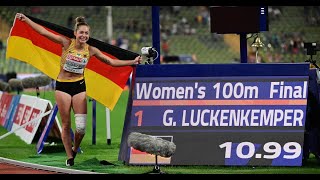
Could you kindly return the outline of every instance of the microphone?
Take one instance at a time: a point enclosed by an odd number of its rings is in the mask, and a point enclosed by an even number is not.
[[[150,154],[158,155],[162,157],[171,157],[174,153],[176,149],[176,145],[172,142],[165,140],[161,138],[144,134],[136,132],[131,132],[129,136],[127,141],[128,145],[140,151],[149,153]]]
[[[50,84],[51,82],[51,78],[45,75],[41,75],[36,77],[31,77],[22,79],[22,84],[24,88],[33,88],[45,86]]]
[[[11,91],[11,89],[8,83],[1,81],[0,82],[0,90],[3,91],[7,91],[7,92]]]
[[[43,75],[39,75],[41,76],[25,78],[21,80],[19,79],[15,79],[13,78],[9,80],[9,84],[12,89],[18,89],[31,88],[35,88],[45,86],[50,84],[51,82],[51,78],[47,76]]]
[[[11,88],[14,89],[22,90],[23,88],[22,81],[19,79],[11,78],[8,82]]]

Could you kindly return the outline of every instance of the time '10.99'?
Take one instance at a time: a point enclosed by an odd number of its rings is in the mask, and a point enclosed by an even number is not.
[[[294,159],[300,156],[301,152],[301,146],[299,143],[295,142],[289,142],[285,143],[282,147],[279,143],[275,142],[268,142],[262,145],[260,144],[256,144],[256,146],[251,142],[244,142],[238,143],[226,142],[224,143],[219,145],[220,148],[225,148],[225,158],[236,158],[231,156],[234,154],[239,158],[244,159],[251,158],[254,156],[255,158],[274,159],[278,158],[281,154],[283,159]],[[258,148],[262,146],[263,152],[262,150],[263,154],[260,154],[256,153],[256,148]],[[237,152],[233,153],[232,154],[232,150],[234,150]]]

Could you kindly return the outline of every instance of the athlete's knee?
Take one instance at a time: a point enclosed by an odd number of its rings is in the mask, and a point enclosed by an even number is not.
[[[76,130],[79,134],[85,134],[86,126],[87,114],[75,114],[75,118]]]

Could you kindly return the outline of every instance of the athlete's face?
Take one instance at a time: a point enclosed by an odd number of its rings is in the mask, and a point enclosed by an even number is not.
[[[81,43],[85,43],[89,40],[89,36],[90,30],[89,32],[89,27],[85,25],[81,25],[83,26],[79,26],[77,30],[76,30],[74,34],[76,38],[76,40],[80,42]]]

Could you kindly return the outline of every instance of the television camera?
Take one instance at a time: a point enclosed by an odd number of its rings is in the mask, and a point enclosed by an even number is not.
[[[145,63],[146,64],[153,64],[153,61],[157,59],[159,54],[158,53],[155,48],[151,47],[142,47],[141,50],[141,54],[146,57],[147,57],[147,59]]]
[[[304,43],[304,47],[306,50],[306,54],[309,55],[309,59],[305,60],[305,62],[309,62],[313,64],[318,70],[319,68],[319,67],[316,63],[316,59],[315,61],[312,57],[314,54],[315,56],[318,50],[319,52],[320,48],[320,45],[315,42],[306,42]]]

